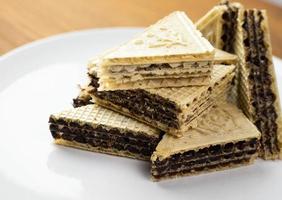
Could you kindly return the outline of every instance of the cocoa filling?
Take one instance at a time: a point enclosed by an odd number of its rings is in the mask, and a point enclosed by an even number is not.
[[[114,149],[123,151],[127,151],[134,154],[140,154],[146,157],[148,157],[152,154],[156,147],[160,139],[161,138],[152,137],[141,134],[135,135],[130,132],[121,133],[117,128],[112,128],[108,130],[104,126],[99,125],[95,128],[87,124],[81,125],[75,122],[67,122],[60,119],[56,120],[51,117],[49,121],[50,125],[49,127],[53,137],[56,139],[60,139],[61,138],[65,140],[79,142],[77,143],[88,144],[94,147],[99,147],[109,149]]]
[[[138,116],[144,119],[148,118],[154,121],[159,122],[173,128],[179,128],[179,124],[177,116],[180,111],[177,107],[175,103],[156,95],[151,94],[146,91],[141,89],[129,90],[103,91],[97,91],[98,83],[98,79],[94,76],[90,74],[91,81],[91,85],[95,88],[92,93],[99,99],[111,102],[116,105],[121,107],[126,108],[134,115]]]
[[[75,108],[88,105],[91,104],[93,104],[93,102],[91,102],[91,98],[86,98],[76,97],[78,98],[74,98],[73,101],[73,107]]]
[[[73,107],[75,108],[91,104],[93,104],[92,99],[90,95],[86,96],[79,96],[73,99]],[[99,87],[98,80],[99,79],[95,76],[92,76],[88,75],[91,77],[91,81],[90,85],[93,86],[93,92],[96,92],[98,87]]]
[[[188,151],[181,154],[179,153],[172,156],[166,159],[162,160],[157,159],[153,164],[152,173],[158,176],[170,175],[176,173],[183,173],[191,171],[196,169],[200,167],[203,169],[206,167],[214,166],[215,167],[223,164],[232,161],[240,159],[248,158],[257,152],[259,144],[257,139],[253,139],[249,141],[242,141],[235,143],[228,143],[224,145],[216,145],[195,151],[193,150]]]
[[[255,124],[262,134],[261,141],[261,149],[263,155],[270,153],[271,154],[276,154],[280,151],[278,147],[277,134],[277,123],[276,125],[277,114],[275,109],[274,104],[276,97],[272,90],[271,86],[272,82],[271,76],[268,67],[270,63],[267,57],[267,48],[264,42],[264,34],[263,30],[262,25],[264,18],[261,12],[257,10],[258,20],[255,20],[255,14],[254,10],[244,11],[244,21],[243,28],[245,32],[244,42],[246,54],[246,60],[247,66],[250,70],[249,81],[251,88],[251,103],[254,108],[255,112],[253,117]]]
[[[227,167],[231,165],[234,165],[244,163],[244,162],[247,163],[250,161],[251,156],[246,156],[242,158],[240,158],[236,156],[235,158],[231,159],[221,162],[219,164],[216,162],[217,161],[208,163],[203,166],[200,164],[196,164],[192,167],[188,166],[183,166],[181,170],[182,171],[172,171],[161,174],[152,174],[152,175],[155,179],[159,179],[171,176],[176,176],[179,174],[184,174],[200,172],[209,170],[214,169],[220,167]],[[219,158],[220,161],[223,158]]]
[[[234,53],[234,47],[235,37],[237,26],[238,8],[232,7],[227,4],[228,8],[227,11],[224,12],[222,16],[223,21],[223,25],[222,30],[223,28],[223,33],[221,37],[222,42],[223,40],[223,45],[222,50],[226,51],[230,53]]]

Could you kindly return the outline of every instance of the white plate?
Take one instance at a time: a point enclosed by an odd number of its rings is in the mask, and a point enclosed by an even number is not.
[[[77,150],[54,145],[48,129],[48,118],[51,113],[60,111],[66,108],[71,108],[72,98],[76,96],[78,91],[76,87],[86,76],[86,65],[88,60],[98,53],[129,38],[142,29],[120,29],[102,29],[77,32],[64,34],[38,41],[19,48],[5,55],[0,58],[0,200],[19,199],[23,200],[60,199],[76,200],[83,199],[135,199],[175,199],[179,200],[184,199],[250,199],[263,200],[272,198],[278,200],[281,196],[282,174],[282,161],[271,162],[257,161],[255,165],[226,171],[156,183],[150,181],[149,166],[146,162]],[[275,59],[276,69],[281,92],[282,86],[282,75],[281,60]]]

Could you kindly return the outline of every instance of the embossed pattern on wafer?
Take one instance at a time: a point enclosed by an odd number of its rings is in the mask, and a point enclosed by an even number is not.
[[[213,169],[230,168],[236,163],[238,166],[252,163],[257,156],[260,134],[256,128],[244,115],[238,108],[231,104],[226,103],[222,103],[212,109],[210,113],[206,114],[198,127],[190,130],[181,138],[175,138],[169,135],[165,135],[158,145],[151,158],[152,164],[152,176],[154,180],[159,180],[187,175],[191,175],[199,173],[203,173],[209,171],[213,171]]]
[[[191,78],[190,74],[182,73],[187,69],[194,70],[200,72],[199,68],[209,68],[211,71],[214,54],[214,48],[202,35],[184,12],[176,11],[166,17],[155,24],[149,27],[142,33],[133,39],[124,44],[101,56],[98,62],[99,67],[97,73],[99,80],[99,91],[121,90],[130,89],[139,89],[169,87],[177,87],[195,85],[207,85],[210,77],[205,75],[203,79],[201,73],[197,73],[199,78]],[[144,74],[149,72],[154,78],[144,77]],[[174,78],[168,76],[173,74]],[[181,78],[178,77],[181,73]],[[114,76],[117,75],[122,78]]]
[[[184,12],[177,11],[160,20],[155,24],[149,27],[142,33],[118,48],[103,56],[105,57],[102,66],[108,67],[110,65],[115,65],[122,64],[120,65],[135,64],[157,63],[172,62],[177,62],[202,59],[207,60],[208,58],[212,59],[213,55],[212,53],[214,49],[210,44],[195,27],[191,20],[186,15]]]
[[[168,157],[172,154],[180,153],[184,151],[194,150],[201,147],[207,147],[215,143],[220,144],[220,143],[231,142],[260,137],[260,133],[257,129],[244,115],[240,110],[233,105],[229,103],[221,103],[223,104],[216,105],[211,112],[206,114],[201,122],[198,127],[189,131],[189,134],[186,132],[182,138],[177,139],[168,135],[165,135],[162,140],[157,147],[155,155],[159,157],[164,158]]]

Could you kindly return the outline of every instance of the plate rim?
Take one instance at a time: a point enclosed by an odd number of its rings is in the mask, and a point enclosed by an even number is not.
[[[15,56],[22,53],[22,52],[27,51],[36,47],[39,45],[48,45],[53,42],[55,42],[62,39],[68,38],[75,37],[86,34],[90,34],[97,31],[98,32],[119,30],[118,31],[136,30],[140,30],[143,28],[141,27],[115,27],[111,28],[105,28],[89,29],[74,31],[62,33],[51,36],[37,40],[34,41],[15,48],[8,52],[0,56],[0,66],[1,62],[8,59],[14,62],[13,60],[14,60],[13,56]],[[187,181],[189,179],[182,179],[182,181],[179,181],[180,184]],[[45,194],[40,194],[40,199],[45,198]],[[200,194],[198,198],[203,198]],[[6,67],[7,66],[3,65],[2,65],[5,69]],[[161,185],[161,187],[165,187],[167,186]],[[282,62],[282,61],[279,57],[278,59]],[[32,189],[32,194],[34,194],[33,190]],[[78,199],[82,198],[84,197],[80,197]],[[47,198],[49,197],[46,194]],[[175,183],[177,182],[173,182],[173,184]]]
[[[118,26],[114,27],[100,27],[96,28],[82,29],[64,32],[44,37],[24,44],[14,48],[5,53],[1,55],[0,56],[0,65],[3,60],[7,59],[20,52],[33,47],[39,45],[59,40],[62,38],[71,37],[78,35],[88,34],[92,32],[98,31],[99,32],[116,30],[119,31],[132,30],[132,31],[136,30],[137,31],[143,29],[147,27],[135,26]],[[282,62],[282,56],[281,58],[273,54],[273,58]]]
[[[129,26],[131,27],[122,26],[118,26],[116,27],[106,27],[96,28],[82,29],[71,31],[64,32],[48,36],[29,42],[14,48],[5,53],[1,55],[0,56],[0,62],[14,55],[15,54],[27,49],[31,48],[35,46],[51,42],[62,39],[63,38],[69,37],[73,37],[77,35],[89,34],[89,33],[97,31],[99,32],[117,30],[117,31],[132,30],[132,31],[136,30],[136,31],[144,29],[146,27]]]

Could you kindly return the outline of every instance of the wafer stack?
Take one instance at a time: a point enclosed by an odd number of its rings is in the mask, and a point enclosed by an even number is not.
[[[259,155],[266,159],[274,159],[279,158],[281,145],[280,140],[280,108],[271,56],[271,50],[265,12],[256,10],[245,10],[241,4],[235,3],[229,3],[225,1],[214,7],[194,25],[184,12],[176,11],[160,20],[132,39],[97,56],[89,62],[88,69],[89,83],[81,88],[78,96],[73,101],[74,108],[50,116],[49,122],[51,132],[56,144],[97,152],[143,160],[151,161],[151,174],[154,181],[199,174],[252,164]],[[238,99],[240,107],[236,106]]]
[[[177,87],[193,85],[208,85],[210,81],[210,76],[212,68],[212,63],[214,55],[214,47],[204,38],[184,12],[176,11],[165,17],[149,27],[142,33],[133,38],[124,44],[109,51],[103,54],[103,59],[99,59],[99,68],[98,72],[99,82],[99,86],[98,90],[109,90],[142,89],[166,87]]]
[[[151,155],[159,141],[162,133],[157,129],[155,129],[137,121],[119,114],[110,110],[104,108],[95,104],[83,106],[84,107],[75,108],[51,115],[49,120],[51,132],[56,144],[78,148],[91,151],[127,157],[144,160],[149,160]]]
[[[265,10],[249,9],[244,10],[240,9],[238,18],[239,24],[236,46],[236,52],[238,55],[240,60],[239,81],[239,90],[238,90],[240,106],[251,121],[255,124],[262,134],[260,156],[265,159],[274,159],[281,158],[282,138],[282,124],[280,102],[277,86],[274,68],[272,61],[272,53],[267,18],[267,14]]]
[[[231,52],[235,52],[238,57],[238,67],[235,80],[237,89],[236,94],[238,105],[249,119],[255,124],[262,134],[261,143],[260,156],[264,159],[281,159],[282,152],[281,151],[282,146],[281,109],[274,68],[272,61],[272,51],[270,39],[267,14],[265,10],[253,9],[245,9],[240,3],[230,3],[226,1],[213,8],[196,23],[198,28],[202,31],[203,35],[211,41],[217,48],[224,49]],[[224,33],[219,33],[215,29],[211,29],[212,24],[217,23],[224,25],[226,23],[218,21],[226,21],[226,18],[234,26],[229,34],[229,38],[225,38]],[[231,48],[225,49],[224,46],[228,44]]]
[[[213,107],[211,113],[207,114],[197,128],[191,129],[184,135],[182,139],[178,139],[169,135],[165,135],[160,142],[157,147],[151,158],[152,162],[152,175],[153,179],[159,181],[159,180],[203,173],[225,169],[252,163],[257,156],[259,144],[260,133],[252,123],[248,121],[242,112],[232,104],[223,103]]]
[[[209,85],[205,86],[196,86],[172,88],[144,89],[107,91],[98,91],[98,80],[92,68],[90,74],[92,80],[89,86],[90,95],[95,101],[98,104],[121,113],[125,115],[133,117],[138,120],[176,136],[180,137],[188,129],[196,126],[202,114],[206,113],[211,106],[215,103],[217,97],[224,96],[230,88],[232,79],[233,79],[235,67],[234,65],[214,65],[211,77],[211,81]]]

